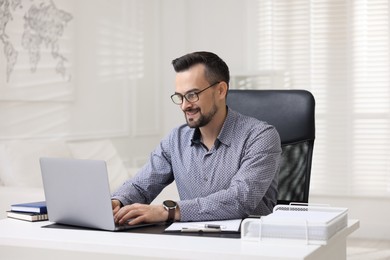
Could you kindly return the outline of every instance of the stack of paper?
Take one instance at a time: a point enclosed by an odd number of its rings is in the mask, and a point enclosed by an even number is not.
[[[272,214],[265,216],[260,219],[248,219],[244,220],[241,230],[243,239],[270,240],[280,239],[299,240],[307,243],[324,244],[328,240],[336,233],[347,226],[347,208],[318,207],[302,206],[277,206]]]

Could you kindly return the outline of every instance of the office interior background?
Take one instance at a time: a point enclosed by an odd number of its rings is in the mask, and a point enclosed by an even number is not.
[[[390,4],[388,0],[197,0],[83,0],[23,1],[3,1],[1,10],[9,10],[12,16],[2,28],[0,47],[5,49],[0,55],[0,142],[17,141],[71,140],[75,141],[111,139],[126,167],[141,167],[160,140],[174,127],[185,122],[180,108],[171,102],[170,96],[174,91],[174,73],[170,60],[192,51],[205,50],[215,52],[227,62],[232,73],[231,88],[270,89],[307,89],[316,97],[316,137],[311,179],[310,202],[349,208],[349,217],[360,219],[362,227],[352,236],[379,239],[390,239],[390,98]],[[40,35],[42,42],[36,41],[37,27],[46,25],[34,24],[33,14],[28,12],[34,4],[36,12],[46,7],[46,11],[53,12],[58,19],[50,21],[54,26]]]

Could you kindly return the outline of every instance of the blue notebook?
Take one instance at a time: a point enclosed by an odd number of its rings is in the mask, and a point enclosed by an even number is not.
[[[38,213],[42,213],[46,214],[47,212],[46,202],[44,201],[40,201],[38,202],[34,202],[15,204],[11,205],[11,210],[14,211],[25,212]]]

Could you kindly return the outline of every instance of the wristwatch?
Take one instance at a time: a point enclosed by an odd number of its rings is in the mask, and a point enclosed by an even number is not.
[[[164,201],[163,202],[163,206],[168,212],[168,217],[167,222],[174,222],[175,218],[175,210],[177,207],[177,203],[174,201],[170,200],[166,200]]]

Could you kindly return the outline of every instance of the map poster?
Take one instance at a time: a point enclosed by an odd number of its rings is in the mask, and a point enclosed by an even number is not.
[[[74,19],[72,8],[73,1],[65,0],[0,0],[0,100],[28,101],[49,100],[62,100],[66,101],[72,99],[74,90],[72,78],[74,74],[73,66],[74,60],[73,53]]]

